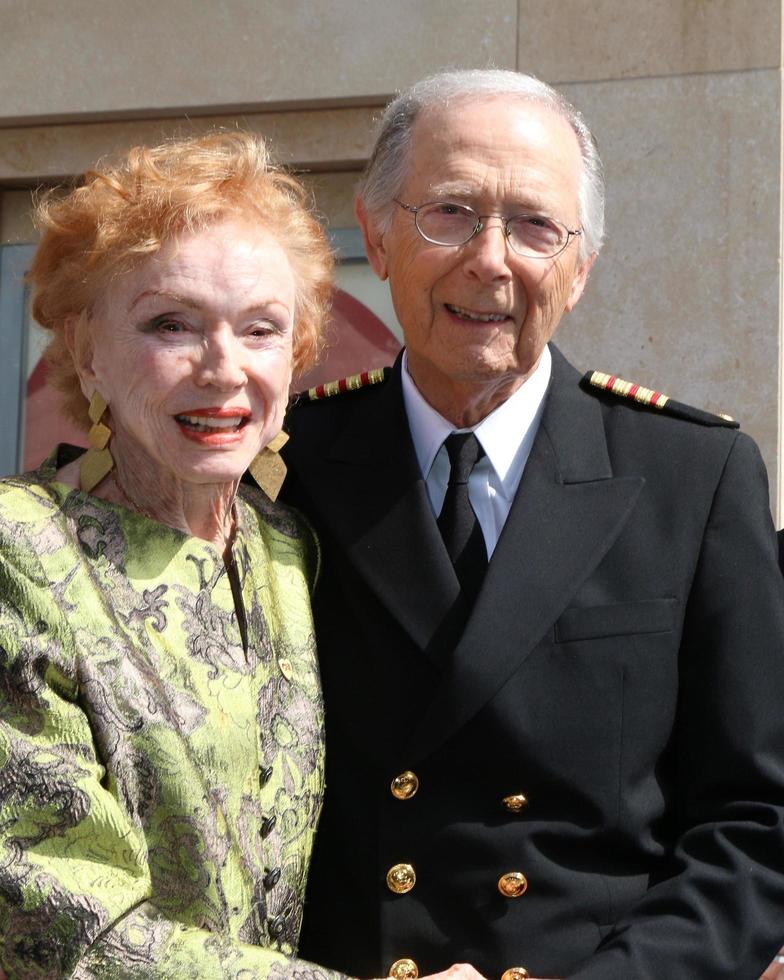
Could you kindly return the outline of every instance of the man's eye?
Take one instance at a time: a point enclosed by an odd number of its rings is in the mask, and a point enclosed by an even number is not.
[[[449,216],[450,215],[462,215],[466,214],[466,210],[462,206],[446,203],[440,203],[433,206],[433,213]]]
[[[523,223],[533,227],[546,228],[552,228],[554,227],[551,222],[544,218],[536,215],[530,215],[516,219]]]
[[[519,234],[535,236],[556,241],[562,237],[562,232],[558,225],[546,218],[538,215],[520,215],[511,220],[510,224],[514,231]]]

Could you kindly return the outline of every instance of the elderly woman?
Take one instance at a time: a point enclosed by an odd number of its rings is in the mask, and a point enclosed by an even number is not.
[[[281,428],[292,374],[311,365],[330,292],[330,251],[296,181],[269,166],[263,142],[238,132],[133,150],[120,165],[96,169],[66,198],[48,197],[38,208],[44,235],[30,271],[36,320],[52,334],[48,352],[52,380],[65,395],[67,412],[90,433],[87,453],[60,446],[36,472],[0,483],[0,961],[9,977],[255,977],[292,975],[310,851],[322,797],[322,709],[308,601],[317,566],[316,543],[298,516],[273,503]],[[297,976],[328,975],[300,961]],[[239,482],[249,470],[267,491]]]

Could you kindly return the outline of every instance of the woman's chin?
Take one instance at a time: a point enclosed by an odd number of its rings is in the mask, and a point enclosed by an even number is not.
[[[214,457],[210,456],[191,464],[170,467],[170,473],[179,482],[198,485],[235,483],[239,481],[252,462],[253,456],[245,453],[216,453]]]

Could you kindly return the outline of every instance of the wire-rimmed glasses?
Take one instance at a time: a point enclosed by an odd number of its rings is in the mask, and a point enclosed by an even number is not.
[[[466,244],[485,227],[484,222],[487,218],[498,217],[501,221],[503,234],[514,252],[524,257],[545,259],[557,256],[566,248],[572,237],[582,235],[582,229],[572,230],[556,219],[533,213],[519,213],[507,218],[497,214],[481,215],[469,206],[447,202],[432,202],[416,207],[394,198],[396,204],[414,215],[416,229],[422,238],[433,244],[447,246],[458,246]]]

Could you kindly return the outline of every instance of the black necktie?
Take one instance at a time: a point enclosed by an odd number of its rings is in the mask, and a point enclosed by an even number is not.
[[[438,518],[438,525],[464,595],[469,602],[473,603],[482,581],[487,565],[487,553],[482,531],[470,502],[468,491],[468,479],[476,462],[483,456],[484,452],[473,432],[453,433],[443,442],[450,460],[450,476],[442,510]]]

